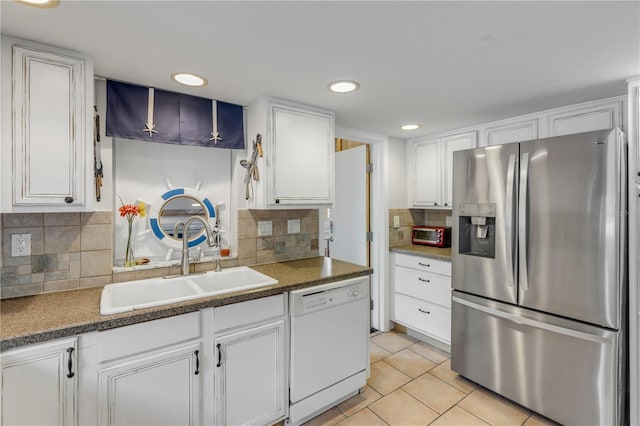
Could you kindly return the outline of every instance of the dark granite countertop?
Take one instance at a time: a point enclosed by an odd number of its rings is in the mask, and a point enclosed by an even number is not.
[[[370,268],[322,257],[251,266],[256,270],[278,280],[278,284],[266,287],[204,298],[168,305],[111,315],[100,315],[100,307],[101,287],[42,294],[0,301],[0,351],[31,344],[93,331],[100,331],[205,309],[283,293],[289,291],[346,279],[370,275],[374,271]]]
[[[390,248],[390,251],[400,253],[430,258],[438,259],[442,260],[451,261],[451,248],[443,248],[428,246],[410,244],[392,248]]]

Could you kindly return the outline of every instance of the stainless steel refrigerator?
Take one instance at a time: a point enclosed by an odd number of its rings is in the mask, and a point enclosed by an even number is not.
[[[534,411],[565,425],[617,425],[624,421],[626,290],[626,147],[622,131],[613,129],[454,152],[453,158],[453,202],[452,265],[452,370]]]

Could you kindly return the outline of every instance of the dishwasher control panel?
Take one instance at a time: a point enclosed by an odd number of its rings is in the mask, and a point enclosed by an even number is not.
[[[369,279],[360,279],[358,280],[349,280],[342,283],[342,286],[336,287],[331,284],[298,291],[291,293],[291,302],[292,314],[296,315],[300,315],[319,310],[329,308],[369,297]]]

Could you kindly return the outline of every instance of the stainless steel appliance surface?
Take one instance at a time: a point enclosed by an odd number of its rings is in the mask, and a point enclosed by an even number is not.
[[[364,277],[290,292],[290,323],[291,343],[290,366],[290,406],[287,424],[300,424],[321,412],[356,394],[366,384],[369,361],[368,347],[369,331],[369,277]]]
[[[452,369],[457,372],[537,412],[566,425],[621,424],[625,421],[624,398],[624,354],[626,310],[626,145],[621,131],[613,129],[454,152],[452,263]]]

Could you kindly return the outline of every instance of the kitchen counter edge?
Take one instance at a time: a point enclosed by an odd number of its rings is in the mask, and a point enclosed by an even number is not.
[[[413,255],[428,258],[438,259],[447,261],[451,261],[451,248],[444,248],[427,246],[415,245],[404,245],[402,246],[389,248],[391,252]]]
[[[102,287],[73,290],[63,292],[47,293],[11,299],[2,299],[2,334],[8,334],[0,339],[0,352],[28,345],[81,334],[94,331],[101,331],[183,314],[213,307],[217,307],[284,293],[291,291],[343,280],[367,276],[374,272],[371,268],[327,258],[318,257],[293,261],[249,266],[253,269],[277,279],[279,283],[272,286],[204,298],[113,315],[100,315],[99,309]],[[69,304],[58,303],[65,298],[72,302],[71,306],[82,306],[86,308],[80,315],[66,314]],[[53,316],[55,325],[48,329],[43,329],[42,322],[37,319],[44,314],[48,317]],[[21,327],[11,323],[24,321]],[[6,328],[19,330],[13,333]],[[65,324],[64,317],[69,317]]]

